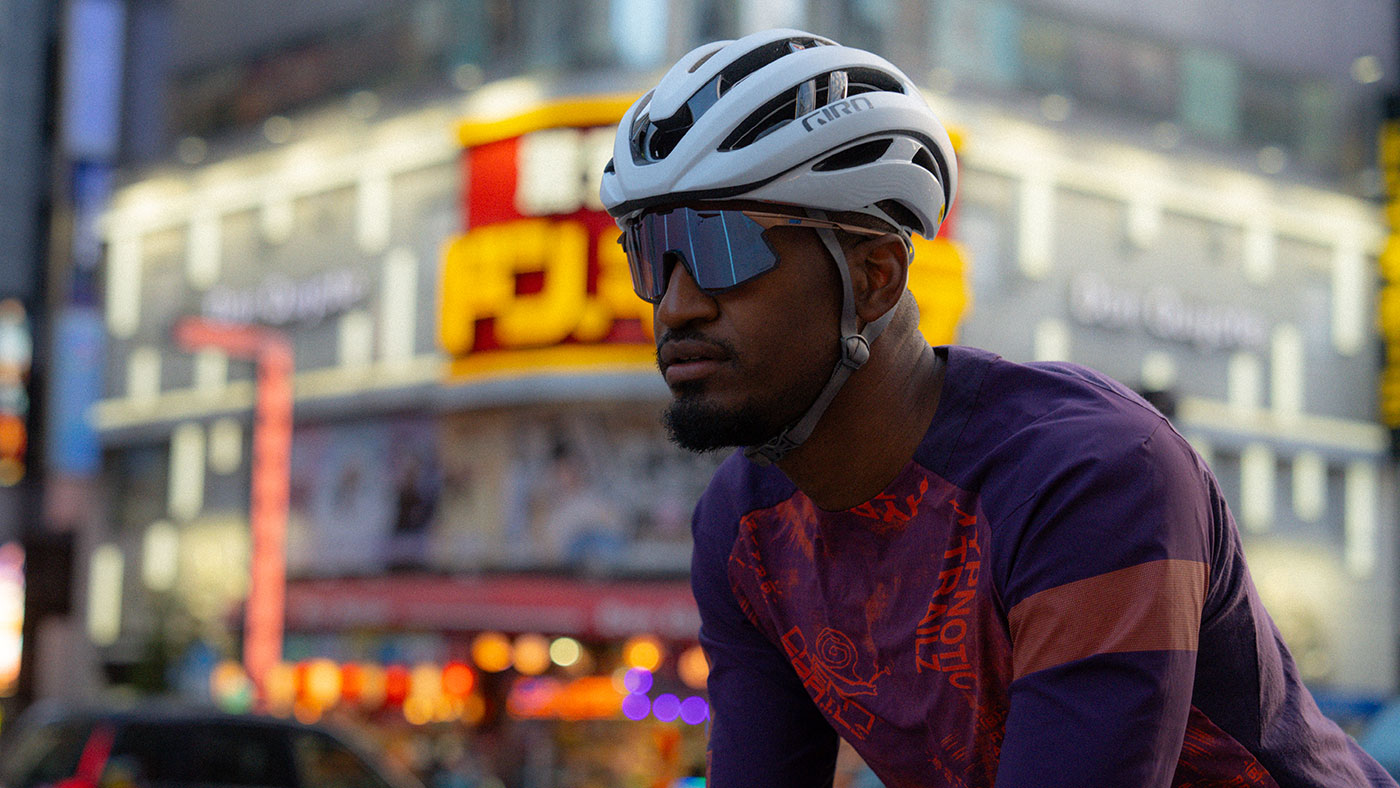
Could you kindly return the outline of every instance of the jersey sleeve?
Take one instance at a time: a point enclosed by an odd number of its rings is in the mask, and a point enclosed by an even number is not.
[[[1146,439],[1126,437],[1119,424],[1058,436],[1059,456],[1040,465],[1031,457],[1035,491],[1005,520],[993,569],[1012,641],[1012,679],[1009,710],[996,784],[1000,788],[1050,788],[1091,785],[1100,788],[1165,788],[1170,785],[1181,751],[1191,705],[1200,623],[1207,586],[1211,531],[1208,494],[1203,470],[1182,438],[1162,422]]]
[[[737,532],[739,515],[721,502],[717,505],[713,489],[698,504],[692,525],[695,539],[692,563],[692,586],[701,617],[700,641],[710,664],[708,690],[711,712],[707,759],[710,788],[825,788],[832,785],[839,738],[814,705],[784,654],[744,615],[728,577],[728,560]]]

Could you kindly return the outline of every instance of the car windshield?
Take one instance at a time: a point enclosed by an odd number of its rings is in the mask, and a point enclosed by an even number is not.
[[[178,725],[133,722],[120,729],[102,780],[103,784],[132,784],[152,787],[183,785],[220,786],[257,786],[261,788],[298,788],[298,782],[287,747],[285,734],[269,727],[231,723],[190,723]]]
[[[51,783],[73,775],[88,737],[90,725],[76,722],[41,725],[28,729],[12,745],[13,749],[4,758],[4,768],[0,770],[0,784],[7,786],[25,786]]]

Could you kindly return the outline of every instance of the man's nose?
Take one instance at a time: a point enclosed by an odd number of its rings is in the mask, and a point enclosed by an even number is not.
[[[658,328],[675,329],[695,321],[708,321],[717,315],[717,303],[714,298],[701,290],[685,264],[676,256],[671,265],[666,289],[654,312],[655,321]],[[663,332],[657,331],[658,337]]]

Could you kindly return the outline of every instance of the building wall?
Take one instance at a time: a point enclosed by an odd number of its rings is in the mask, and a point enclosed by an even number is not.
[[[1053,21],[1095,51],[1129,51],[1151,38],[1172,72],[1203,80],[1251,71],[1263,85],[1283,84],[1285,106],[1319,80],[1336,88],[1322,116],[1337,118],[1363,99],[1333,67],[1349,54],[1285,64],[1258,58],[1248,42],[1201,37],[1219,20],[1148,17],[1117,30],[1102,4],[883,3],[787,4],[775,11],[739,2],[673,3],[631,28],[664,34],[664,45],[630,51],[622,42],[632,3],[580,4],[586,33],[566,41],[527,4],[507,14],[494,4],[419,3],[490,22],[523,61],[493,60],[486,65],[514,74],[555,68],[554,84],[640,88],[644,72],[705,39],[769,24],[796,23],[857,43],[908,53],[910,73],[934,87],[931,100],[964,141],[955,238],[968,253],[972,304],[957,339],[1019,360],[1066,359],[1095,367],[1141,389],[1169,392],[1176,400],[1174,423],[1209,459],[1240,521],[1256,579],[1310,682],[1379,693],[1396,689],[1396,476],[1375,418],[1374,260],[1384,232],[1374,207],[1357,197],[1368,164],[1355,136],[1340,135],[1307,170],[1306,128],[1278,138],[1210,134],[1215,111],[1238,119],[1247,100],[1201,108],[1190,103],[1185,76],[1164,82],[1160,111],[1107,112],[1114,95],[1082,80],[1086,73],[1132,76],[1142,63],[1068,60],[1063,83],[1038,82],[1045,73],[1024,67],[1027,37]],[[111,340],[105,394],[94,415],[109,448],[110,475],[151,452],[165,491],[111,528],[128,555],[132,607],[142,606],[138,558],[151,522],[171,522],[236,556],[254,370],[248,363],[173,346],[171,327],[185,315],[255,320],[290,333],[298,356],[297,414],[329,446],[336,431],[379,430],[407,411],[455,414],[427,428],[442,442],[504,446],[530,430],[493,423],[532,417],[545,403],[589,403],[608,398],[652,409],[665,396],[652,371],[638,370],[610,377],[499,378],[449,385],[435,333],[442,243],[460,228],[461,174],[451,130],[464,108],[459,99],[375,87],[383,98],[329,101],[358,86],[331,81],[308,93],[327,102],[314,110],[290,94],[278,108],[289,116],[251,136],[234,132],[268,113],[209,120],[181,132],[209,135],[181,148],[181,161],[136,169],[107,216],[106,318]],[[487,525],[438,555],[438,568],[460,570],[505,560],[531,528],[467,497],[443,496]],[[198,90],[223,58],[237,61],[240,74],[280,73],[247,65],[303,61],[310,44],[295,38],[186,63],[181,89]],[[431,59],[440,76],[480,99],[481,52],[441,43]],[[957,51],[943,23],[955,21],[977,38],[1017,45],[1000,64]],[[673,541],[660,540],[658,567],[683,572]],[[344,571],[344,566],[321,565],[303,540],[300,571]],[[1206,45],[1227,51],[1197,72],[1195,51]],[[525,80],[492,87],[524,94],[549,82]],[[268,81],[242,82],[249,96]]]
[[[973,303],[958,341],[992,349],[1014,360],[1068,360],[1097,368],[1142,391],[1170,391],[1176,427],[1200,450],[1219,478],[1243,532],[1257,582],[1287,639],[1298,647],[1304,676],[1315,682],[1389,693],[1395,687],[1394,602],[1394,473],[1385,432],[1375,420],[1378,341],[1374,326],[1374,264],[1385,232],[1370,204],[1324,191],[1286,185],[1244,171],[1083,135],[1074,138],[1023,124],[1013,116],[976,112],[950,102],[943,110],[966,124],[957,237],[968,251]]]

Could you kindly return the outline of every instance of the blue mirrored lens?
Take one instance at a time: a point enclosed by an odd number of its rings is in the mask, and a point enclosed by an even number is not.
[[[654,303],[660,300],[669,279],[671,256],[681,260],[700,288],[707,292],[719,292],[736,286],[773,269],[777,262],[776,256],[763,238],[763,228],[740,211],[677,209],[643,215],[628,231],[627,251],[636,291],[641,298]]]

